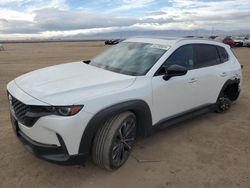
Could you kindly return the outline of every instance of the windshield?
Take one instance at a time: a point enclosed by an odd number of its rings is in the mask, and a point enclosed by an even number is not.
[[[115,72],[130,75],[138,76],[146,74],[150,69],[159,59],[167,50],[170,47],[168,46],[151,44],[131,42],[122,42],[111,48],[107,50],[93,59],[91,60],[90,64],[94,66]]]

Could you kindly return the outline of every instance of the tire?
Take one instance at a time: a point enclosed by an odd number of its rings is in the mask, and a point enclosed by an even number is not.
[[[98,130],[93,142],[92,151],[92,159],[95,164],[100,167],[109,170],[114,170],[120,168],[127,160],[131,152],[136,136],[136,116],[131,112],[124,112],[114,116],[105,122],[103,126]]]
[[[232,101],[225,95],[220,97],[219,97],[216,104],[216,110],[214,110],[218,113],[224,113],[228,111],[230,109]]]

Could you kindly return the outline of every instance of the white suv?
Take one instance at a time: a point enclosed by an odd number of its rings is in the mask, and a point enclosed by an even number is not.
[[[94,163],[101,167],[108,169],[116,169],[123,165],[130,155],[136,136],[147,136],[160,129],[184,120],[209,111],[225,112],[238,97],[240,92],[241,72],[241,66],[232,52],[229,46],[215,41],[190,39],[163,39],[136,38],[126,40],[111,48],[89,61],[77,62],[53,66],[28,73],[13,80],[7,86],[12,124],[18,138],[38,157],[54,162],[66,164],[83,164],[91,154]]]

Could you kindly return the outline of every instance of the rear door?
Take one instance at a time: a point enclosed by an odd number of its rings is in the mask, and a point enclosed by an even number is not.
[[[197,81],[197,86],[196,91],[197,101],[201,107],[203,105],[214,103],[216,102],[218,95],[221,89],[224,84],[230,77],[230,71],[229,60],[228,55],[224,48],[215,45],[205,44],[193,44],[196,58],[196,62],[195,69],[196,71],[195,78]]]

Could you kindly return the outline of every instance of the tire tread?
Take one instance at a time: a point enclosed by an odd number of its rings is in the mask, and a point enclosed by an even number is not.
[[[125,117],[132,115],[130,114],[135,115],[131,112],[127,111],[120,114],[115,115],[107,120],[102,127],[98,130],[94,139],[93,145],[92,148],[92,159],[95,164],[100,167],[104,168],[108,170],[113,170],[111,167],[109,160],[109,153],[111,142],[112,139],[115,132],[119,126],[119,122],[123,121]]]

